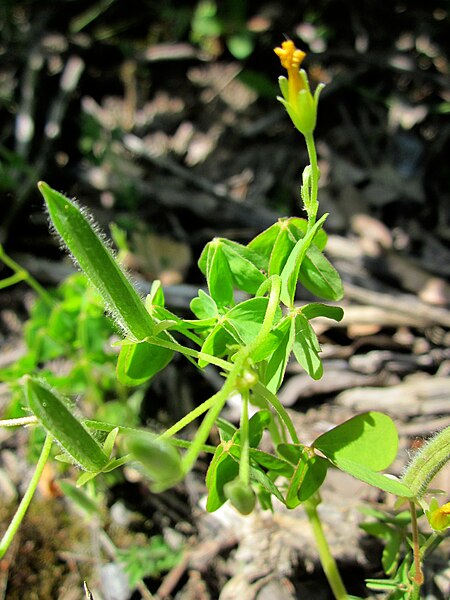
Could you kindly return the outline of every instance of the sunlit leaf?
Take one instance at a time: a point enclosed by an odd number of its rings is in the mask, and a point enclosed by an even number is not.
[[[372,411],[358,415],[335,427],[317,438],[314,442],[313,446],[318,449],[331,460],[336,463],[343,459],[352,461],[374,471],[379,471],[387,468],[392,463],[396,456],[398,448],[398,434],[395,425],[390,417],[380,412]]]
[[[254,294],[267,277],[260,271],[263,261],[259,255],[248,247],[229,240],[221,239],[223,251],[228,261],[233,281],[236,287],[251,294]]]
[[[317,337],[308,320],[304,317],[302,313],[298,313],[295,318],[295,339],[293,347],[294,356],[298,362],[313,379],[317,380],[321,378],[323,373],[323,366],[319,354],[321,349]]]
[[[341,299],[344,293],[342,281],[337,271],[319,249],[313,243],[308,249],[302,263],[300,271],[299,280],[302,285],[317,297],[327,300],[337,301]]]
[[[200,289],[198,292],[198,297],[193,298],[190,304],[190,307],[195,316],[199,319],[207,319],[217,317],[218,313],[217,305],[211,297],[202,290]]]

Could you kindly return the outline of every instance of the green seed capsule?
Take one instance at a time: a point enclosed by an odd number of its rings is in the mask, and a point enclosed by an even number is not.
[[[108,458],[100,446],[84,427],[69,410],[64,401],[39,381],[26,376],[24,380],[25,395],[30,409],[44,428],[48,431],[75,462],[84,469],[91,472],[99,472],[108,463]]]
[[[95,230],[90,220],[75,203],[51,188],[45,182],[39,182],[38,187],[43,196],[47,206],[49,215],[55,229],[82,269],[99,292],[108,310],[117,322],[121,329],[138,341],[152,335],[154,328],[154,324],[140,297],[116,261],[112,252]]]
[[[250,486],[245,484],[240,479],[236,479],[229,482],[224,485],[224,491],[225,495],[236,509],[243,515],[247,515],[251,513],[255,507],[256,499],[255,494]]]

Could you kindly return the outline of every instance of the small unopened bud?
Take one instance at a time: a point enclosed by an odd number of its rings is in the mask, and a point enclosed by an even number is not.
[[[233,506],[243,515],[249,515],[253,510],[256,503],[256,497],[254,492],[250,485],[246,484],[241,479],[236,479],[229,482],[224,485],[224,491],[225,495],[230,501]]]

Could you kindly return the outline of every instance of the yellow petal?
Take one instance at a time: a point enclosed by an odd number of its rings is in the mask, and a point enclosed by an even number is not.
[[[281,65],[290,72],[292,70],[298,71],[303,60],[306,55],[303,51],[297,49],[293,41],[291,40],[287,40],[282,43],[281,47],[274,48],[274,51],[280,59]]]

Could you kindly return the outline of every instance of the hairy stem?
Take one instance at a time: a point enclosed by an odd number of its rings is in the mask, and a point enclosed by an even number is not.
[[[402,476],[402,482],[409,487],[416,499],[420,499],[426,491],[429,484],[438,472],[447,464],[450,459],[450,426],[449,426],[431,438],[416,454]]]
[[[414,502],[410,501],[409,503],[411,514],[412,539],[413,543],[414,574],[413,583],[419,587],[424,583],[424,577],[423,572],[421,566],[421,562],[419,536],[416,509]]]

